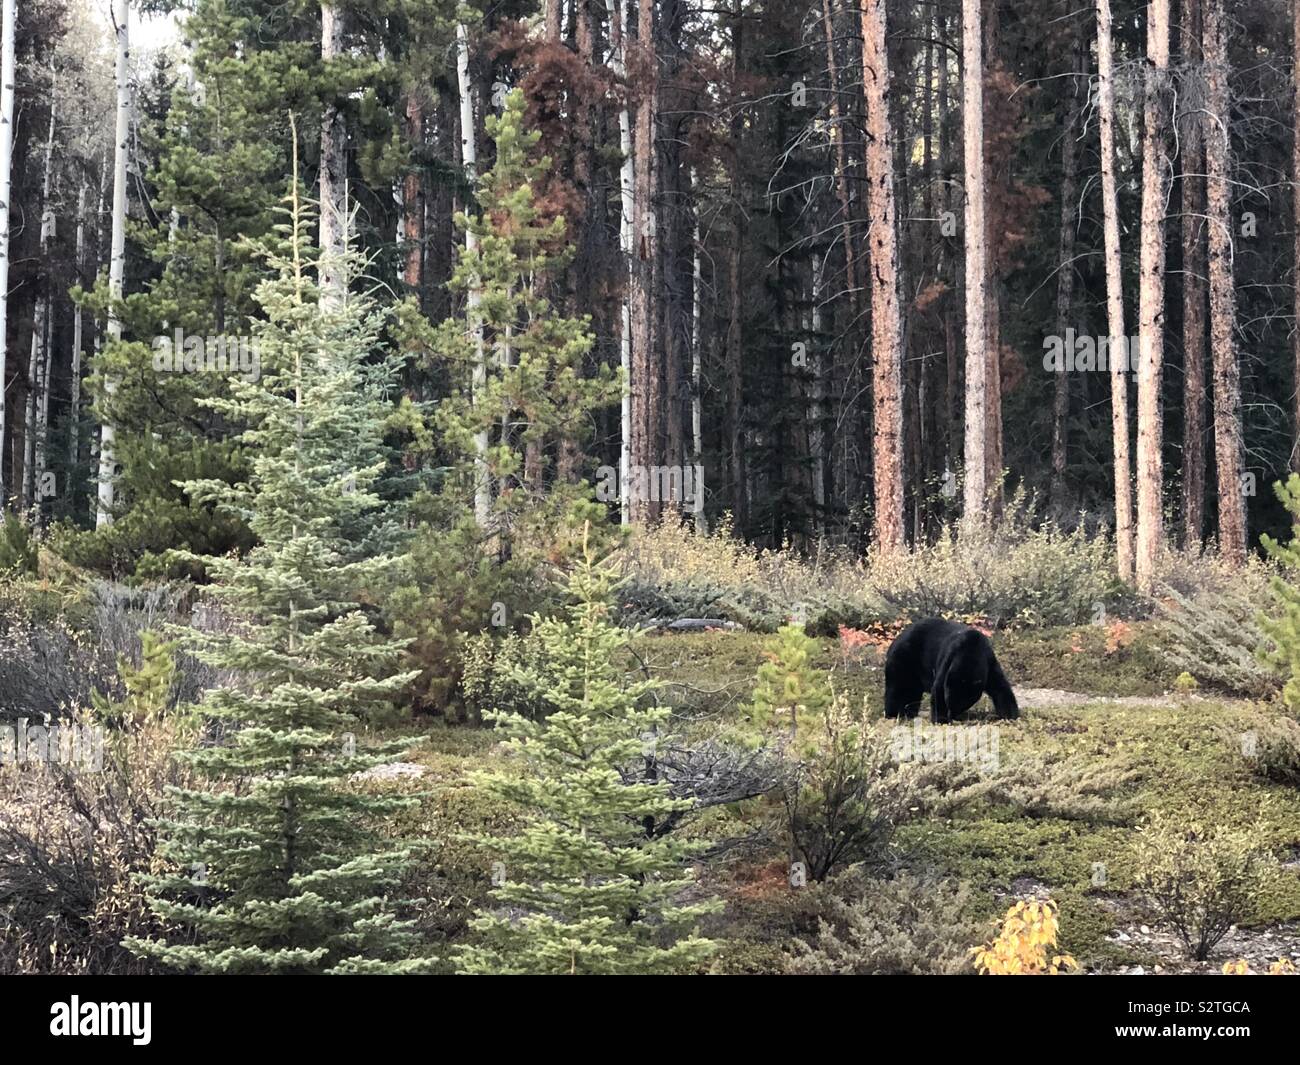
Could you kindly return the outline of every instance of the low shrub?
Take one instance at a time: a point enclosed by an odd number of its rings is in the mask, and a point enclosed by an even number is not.
[[[20,518],[11,512],[6,511],[0,529],[0,576],[9,577],[35,575],[38,569],[38,550],[29,528]]]
[[[808,878],[820,882],[842,867],[857,863],[879,866],[888,861],[894,828],[905,813],[913,795],[913,772],[894,760],[890,731],[868,721],[865,708],[854,714],[844,696],[837,696],[821,717],[811,738],[801,742],[800,758],[784,791],[786,826],[796,860],[802,862]]]
[[[1234,925],[1252,915],[1257,898],[1269,888],[1278,874],[1278,864],[1269,847],[1262,821],[1244,828],[1221,827],[1211,830],[1195,824],[1185,825],[1160,816],[1144,825],[1135,844],[1138,888],[1156,914],[1174,930],[1190,957],[1203,961]]]
[[[397,636],[408,640],[408,668],[420,670],[411,690],[416,709],[443,713],[454,719],[464,712],[461,686],[464,643],[468,636],[522,631],[529,615],[553,613],[562,601],[553,580],[578,554],[584,523],[590,523],[592,542],[602,549],[622,534],[604,522],[602,509],[594,503],[558,500],[513,516],[513,525],[491,532],[483,531],[452,496],[422,494],[412,503],[412,515],[419,523],[410,539],[404,561],[405,574],[395,588],[385,590],[384,618]]]
[[[929,813],[944,817],[980,800],[1006,806],[1029,818],[1054,818],[1098,824],[1126,823],[1133,818],[1132,805],[1114,794],[1142,779],[1139,771],[1124,764],[1050,754],[1021,757],[980,776],[967,767],[942,775],[931,772],[918,781],[918,804]]]
[[[1068,533],[1038,518],[1023,494],[1010,500],[1000,523],[971,530],[955,525],[942,529],[934,542],[905,551],[855,558],[843,550],[822,545],[805,554],[788,547],[757,552],[736,538],[726,523],[708,536],[699,536],[674,519],[637,531],[619,555],[629,581],[621,598],[625,624],[645,624],[683,616],[717,616],[768,632],[794,617],[814,635],[831,636],[842,626],[859,630],[897,619],[940,615],[989,618],[996,624],[1065,625],[1091,619],[1100,607],[1122,605],[1129,595],[1116,579],[1112,545],[1104,535],[1080,528]]]
[[[473,720],[482,721],[485,714],[496,712],[517,714],[533,720],[545,714],[546,706],[532,691],[517,680],[514,671],[520,669],[540,670],[545,664],[536,641],[530,635],[511,632],[500,638],[487,634],[475,634],[466,637],[461,655],[461,690],[466,712]]]
[[[1078,970],[1078,964],[1070,955],[1049,953],[1057,946],[1059,909],[1053,901],[1021,900],[1008,910],[998,935],[989,943],[970,952],[978,971],[983,975],[1060,975]]]
[[[978,938],[987,922],[979,918],[974,895],[968,884],[901,871],[889,879],[869,879],[859,870],[850,870],[829,882],[815,940],[796,939],[785,971],[795,975],[879,975],[883,974],[950,975],[971,972],[970,944]]]
[[[136,667],[141,661],[142,633],[149,630],[161,632],[182,621],[205,631],[224,632],[234,627],[221,611],[201,602],[190,609],[185,587],[171,584],[134,586],[98,581],[89,584],[80,595],[70,596],[42,588],[34,582],[0,583],[0,707],[14,714],[59,715],[77,706],[89,706],[98,693],[114,698],[124,693],[117,665],[124,660]],[[191,655],[184,653],[175,655],[177,675],[173,701],[195,701],[201,692],[219,680],[217,672]]]
[[[101,767],[54,765],[7,766],[0,770],[0,973],[120,974],[149,972],[147,964],[121,946],[126,935],[150,935],[162,931],[135,876],[161,872],[155,825],[168,806],[167,788],[185,786],[188,777],[172,756],[190,724],[179,718],[142,717],[108,733]],[[68,723],[83,728],[96,727],[96,718],[83,713]]]
[[[1262,779],[1300,788],[1300,722],[1282,713],[1260,710],[1245,712],[1237,721],[1219,726],[1219,731],[1225,742],[1239,750],[1243,759],[1255,775]]]
[[[176,750],[191,741],[195,721],[170,709],[168,694],[176,674],[166,645],[150,640],[148,660],[139,672],[124,662],[123,681],[128,695],[119,702],[101,704],[117,724],[105,730],[100,713],[79,712],[61,726],[79,730],[82,757],[70,762],[54,758],[0,766],[0,973],[139,973],[148,971],[148,964],[120,946],[124,937],[163,932],[138,880],[138,874],[157,874],[164,868],[157,847],[156,822],[167,810],[169,788],[188,786],[191,774],[173,757]],[[89,743],[100,755],[94,760],[85,757]]]
[[[627,625],[649,625],[684,617],[714,617],[735,622],[754,631],[773,632],[794,618],[814,635],[830,635],[841,624],[861,626],[890,617],[889,606],[874,596],[865,564],[842,550],[821,544],[806,554],[790,548],[756,550],[737,537],[727,520],[706,536],[698,535],[670,514],[662,521],[637,530],[617,554],[626,582],[619,591],[620,621]]]
[[[1285,670],[1262,653],[1273,644],[1260,623],[1260,607],[1272,601],[1271,582],[1275,568],[1253,560],[1231,580],[1224,579],[1212,563],[1204,567],[1205,582],[1197,589],[1184,591],[1169,583],[1163,586],[1155,603],[1162,643],[1174,667],[1192,676],[1197,682],[1228,693],[1254,698],[1268,697],[1281,690],[1286,678]]]
[[[1082,528],[1065,533],[1050,522],[1038,522],[1024,494],[1018,494],[1008,501],[1003,517],[996,525],[949,526],[942,529],[934,542],[909,551],[877,555],[870,560],[869,574],[874,593],[893,608],[894,613],[914,619],[939,615],[988,618],[996,624],[1071,625],[1092,618],[1100,608],[1123,597],[1124,592],[1116,577],[1112,544],[1103,534],[1091,534]]]

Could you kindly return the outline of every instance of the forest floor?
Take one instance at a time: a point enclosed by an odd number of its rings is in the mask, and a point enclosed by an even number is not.
[[[1241,750],[1252,714],[1279,712],[1257,704],[1203,693],[1172,693],[1173,676],[1142,625],[1135,625],[1119,640],[1098,627],[999,634],[994,644],[1024,708],[1019,721],[996,722],[1001,765],[1024,765],[1027,783],[1044,764],[1071,764],[1123,779],[1101,815],[1085,801],[1073,810],[1068,793],[1038,807],[980,800],[945,816],[929,816],[900,826],[894,842],[906,862],[972,883],[989,918],[999,917],[1018,897],[1050,897],[1060,905],[1060,946],[1091,972],[1218,972],[1226,960],[1245,957],[1258,972],[1280,956],[1300,964],[1300,799],[1300,790],[1260,779]],[[1134,887],[1133,841],[1142,818],[1166,814],[1187,825],[1242,826],[1262,819],[1275,850],[1289,859],[1276,886],[1259,901],[1256,921],[1230,934],[1204,963],[1186,962],[1173,935],[1145,909]],[[727,904],[707,932],[723,942],[715,972],[779,972],[791,940],[815,934],[816,921],[788,881],[785,849],[775,832],[777,801],[760,799],[704,814],[691,829],[705,839],[746,838],[707,867],[705,881]],[[418,828],[438,844],[429,856],[429,897],[442,899],[434,917],[454,939],[482,895],[487,860],[464,835],[508,825],[512,814],[474,794],[468,774],[500,763],[501,749],[491,730],[439,724],[422,729],[391,785],[423,793]],[[637,650],[651,674],[666,682],[661,697],[690,720],[726,721],[748,699],[767,638],[750,632],[647,636]],[[870,646],[848,656],[836,640],[821,640],[818,665],[830,673],[834,686],[870,717],[880,716],[883,684],[880,649]],[[965,727],[994,723],[986,700]]]

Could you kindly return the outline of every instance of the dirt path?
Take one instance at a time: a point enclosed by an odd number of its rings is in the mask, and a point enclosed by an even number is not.
[[[1151,696],[1110,696],[1073,692],[1058,689],[1021,687],[1017,686],[1015,690],[1017,699],[1022,708],[1037,709],[1100,703],[1141,707],[1167,706],[1177,700],[1195,699],[1196,696],[1179,695]]]

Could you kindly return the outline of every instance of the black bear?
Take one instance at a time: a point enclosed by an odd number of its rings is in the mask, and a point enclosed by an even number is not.
[[[996,658],[990,640],[975,628],[941,619],[927,619],[910,625],[891,644],[885,660],[885,717],[911,719],[917,716],[925,691],[931,692],[931,718],[934,723],[947,723],[965,718],[967,712],[985,692],[989,695],[998,718],[1009,719],[1018,717],[1019,711],[1014,693]]]

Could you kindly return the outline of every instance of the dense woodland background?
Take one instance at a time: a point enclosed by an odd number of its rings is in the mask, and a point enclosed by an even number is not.
[[[469,173],[492,166],[493,146],[482,125],[516,86],[549,164],[534,190],[544,219],[564,218],[563,254],[541,285],[556,314],[591,316],[583,374],[625,363],[631,403],[593,406],[566,462],[552,432],[523,480],[590,479],[626,446],[633,466],[703,466],[707,522],[729,512],[739,533],[760,545],[825,537],[864,547],[877,532],[921,541],[960,511],[974,416],[985,424],[984,482],[1040,492],[1059,522],[1116,525],[1112,380],[1105,372],[1045,370],[1045,337],[1108,336],[1104,177],[1114,178],[1123,334],[1159,343],[1145,386],[1132,374],[1125,408],[1139,508],[1156,541],[1191,542],[1220,533],[1216,430],[1234,438],[1225,466],[1254,477],[1245,499],[1248,540],[1281,524],[1269,487],[1295,456],[1293,20],[1287,4],[1263,3],[1113,4],[1111,78],[1099,78],[1098,5],[1088,4],[840,4],[503,4],[481,10],[427,2],[331,7],[325,37],[318,5],[196,1],[187,11],[181,40],[128,57],[123,344],[104,345],[112,221],[115,105],[111,13],[56,1],[19,4],[6,352],[5,492],[42,520],[91,525],[101,422],[116,430],[111,518],[123,526],[104,565],[128,572],[146,551],[220,537],[171,483],[201,467],[230,476],[239,468],[219,420],[194,406],[195,382],[151,375],[142,346],[180,326],[188,335],[246,334],[259,269],[241,241],[266,233],[288,177],[290,112],[301,127],[301,179],[316,187],[324,163],[352,215],[351,237],[385,303],[411,298],[432,323],[465,314],[469,293],[448,288],[462,237],[453,216],[472,204]],[[984,412],[969,406],[974,314],[968,274],[982,262]],[[435,364],[413,357],[404,381],[412,400],[431,406],[458,384]],[[964,77],[963,16],[979,33],[982,84]],[[983,190],[984,230],[969,240],[966,214],[973,190]],[[1103,155],[1103,90],[1114,93],[1113,153]],[[446,457],[409,448],[411,471],[435,470]],[[1211,300],[1215,260],[1225,260],[1231,289]],[[1163,280],[1141,264],[1162,237]],[[885,182],[894,203],[873,212],[872,190]],[[1165,48],[1148,43],[1148,22],[1162,17]],[[457,27],[463,30],[468,71],[458,79]],[[120,392],[106,397],[107,366],[121,377]],[[521,406],[507,432],[521,433],[531,414]],[[633,521],[659,510],[652,502],[631,507]],[[32,497],[47,469],[55,490]],[[981,153],[963,142],[982,128]]]
[[[928,973],[1294,971],[1300,958],[1300,357],[1300,0],[943,0],[545,1],[0,0],[0,972]],[[914,620],[940,615],[981,629],[1011,680],[1022,713],[952,723],[881,720],[885,649]]]

